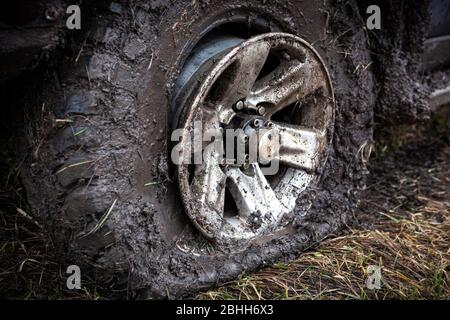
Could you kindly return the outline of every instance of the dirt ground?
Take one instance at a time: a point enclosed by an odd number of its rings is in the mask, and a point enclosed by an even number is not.
[[[371,173],[367,189],[357,211],[354,223],[347,228],[344,234],[331,236],[318,247],[310,250],[291,262],[283,262],[249,275],[243,275],[237,280],[199,294],[194,298],[201,299],[384,299],[388,298],[407,299],[450,299],[449,276],[450,272],[450,132],[446,118],[441,116],[441,125],[432,124],[426,127],[445,128],[439,131],[419,126],[391,129],[388,138],[376,146],[369,168]],[[82,290],[69,291],[66,287],[65,262],[58,260],[50,244],[46,243],[40,222],[30,215],[19,178],[18,170],[5,146],[8,141],[2,141],[0,168],[0,298],[24,299],[102,299],[131,297],[127,291],[116,292],[82,275]],[[368,265],[379,266],[381,271],[381,289],[371,290],[366,287]]]

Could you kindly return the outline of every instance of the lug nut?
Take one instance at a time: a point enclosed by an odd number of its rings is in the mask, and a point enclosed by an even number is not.
[[[258,114],[260,115],[264,115],[266,111],[264,107],[263,106],[259,106],[257,110]]]
[[[261,126],[262,126],[263,122],[263,120],[259,119],[255,119],[253,123],[256,128],[257,128]]]
[[[264,125],[269,128],[272,128],[273,127],[273,123],[270,121],[266,121]]]
[[[235,109],[236,111],[240,111],[240,110],[244,109],[245,105],[245,103],[241,100],[239,101],[235,104]]]

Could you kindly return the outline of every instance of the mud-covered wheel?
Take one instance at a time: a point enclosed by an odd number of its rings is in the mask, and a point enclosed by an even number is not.
[[[319,178],[319,167],[323,167],[326,160],[326,152],[331,140],[334,121],[334,99],[331,81],[326,68],[317,52],[303,39],[284,33],[267,33],[246,40],[222,34],[207,39],[196,47],[183,68],[176,85],[175,113],[180,119],[175,118],[181,138],[179,144],[179,161],[174,161],[177,165],[177,180],[186,212],[193,222],[206,237],[221,243],[233,243],[241,248],[245,240],[256,241],[265,234],[276,233],[291,222],[285,217],[294,211],[297,198]],[[200,130],[201,140],[197,139],[195,130]]]
[[[218,1],[204,3],[195,1],[176,1],[171,5],[151,1],[115,2],[98,9],[95,19],[84,22],[82,34],[67,47],[57,68],[49,71],[38,106],[42,113],[31,122],[34,128],[27,137],[30,147],[22,172],[29,200],[34,210],[46,223],[53,242],[69,261],[96,272],[100,279],[144,296],[184,296],[280,259],[288,259],[342,228],[348,221],[364,183],[365,169],[372,137],[373,82],[370,71],[362,67],[370,62],[363,29],[353,28],[360,23],[358,10],[350,5],[334,7],[334,3],[307,4],[302,1]],[[174,161],[174,154],[183,160],[197,156],[188,146],[197,122],[202,125],[201,134],[212,128],[221,133],[241,129],[244,150],[241,163],[226,153],[224,158],[217,157],[216,150],[201,142],[201,162]],[[251,153],[252,148],[257,150],[255,159]],[[222,135],[216,141],[227,141]]]

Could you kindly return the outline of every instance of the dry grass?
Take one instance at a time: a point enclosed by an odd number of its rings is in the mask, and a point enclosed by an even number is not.
[[[426,217],[431,210],[449,210],[449,203],[444,204],[431,201],[425,213],[417,212],[409,219],[392,215],[385,215],[374,231],[353,230],[347,235],[326,241],[314,252],[310,252],[287,264],[280,263],[211,291],[198,295],[199,299],[373,299],[387,299],[391,298],[410,299],[450,299],[449,273],[450,259],[450,222],[447,218],[442,224]],[[369,290],[366,285],[368,265],[380,266],[382,278],[380,290]]]

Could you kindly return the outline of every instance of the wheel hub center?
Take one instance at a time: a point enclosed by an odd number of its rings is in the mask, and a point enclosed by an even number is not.
[[[279,147],[279,142],[278,131],[273,128],[273,123],[265,117],[238,113],[235,117],[230,125],[224,132],[223,138],[225,146],[233,142],[230,137],[238,136],[237,143],[232,150],[226,149],[224,163],[239,167],[246,169],[250,164],[255,163],[267,164],[274,159]],[[233,130],[233,135],[227,135],[227,129]],[[238,154],[243,151],[245,154]],[[242,142],[242,146],[238,145]]]

